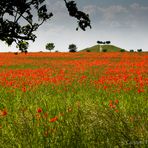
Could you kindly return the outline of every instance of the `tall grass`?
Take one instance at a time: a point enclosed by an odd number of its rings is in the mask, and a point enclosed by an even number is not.
[[[5,148],[48,148],[53,148],[57,147],[61,148],[81,148],[116,147],[133,147],[137,148],[141,147],[146,148],[148,144],[148,106],[147,97],[148,87],[142,83],[141,77],[139,78],[141,87],[138,86],[133,77],[133,75],[127,80],[123,78],[124,81],[118,76],[113,77],[110,73],[111,80],[107,82],[108,76],[107,74],[103,76],[103,72],[109,67],[102,67],[96,66],[84,71],[78,71],[77,73],[67,70],[65,73],[71,76],[76,76],[70,82],[64,81],[60,79],[62,83],[44,83],[35,86],[31,89],[22,89],[3,86],[0,87],[0,147]],[[117,78],[119,79],[118,84],[114,83],[112,85],[112,79]],[[119,63],[121,61],[120,57],[116,56]],[[110,60],[117,63],[113,57]],[[148,75],[144,72],[143,77],[144,78]],[[55,66],[59,72],[59,67]],[[58,75],[54,73],[53,77]],[[99,79],[96,77],[103,78],[98,80]]]

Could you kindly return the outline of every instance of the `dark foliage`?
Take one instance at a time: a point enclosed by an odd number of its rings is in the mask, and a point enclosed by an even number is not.
[[[77,31],[79,27],[83,30],[85,31],[87,27],[90,27],[91,28],[90,22],[89,15],[84,13],[84,12],[78,10],[77,6],[76,5],[75,1],[71,1],[67,2],[68,1],[64,0],[67,8],[69,12],[69,15],[73,17],[77,18],[78,22],[78,27],[76,29]]]
[[[125,52],[125,49],[121,49],[120,52]]]
[[[107,52],[107,49],[104,49],[101,51],[106,52]]]
[[[133,48],[132,50],[131,48],[130,52],[134,52]]]
[[[70,44],[69,47],[69,52],[77,52],[77,48],[75,44]]]
[[[87,52],[91,52],[88,48],[86,51]]]
[[[97,41],[98,44],[103,44],[105,43],[101,41]]]
[[[98,44],[111,44],[111,41],[104,41],[106,42],[101,41],[97,41]]]
[[[137,52],[142,52],[142,49],[137,49]]]
[[[106,44],[110,44],[112,42],[110,41],[106,41]]]
[[[0,40],[4,41],[10,46],[14,41],[17,45],[21,42],[26,41],[35,41],[36,37],[34,33],[44,22],[50,19],[53,15],[51,12],[48,12],[45,2],[45,0],[0,0]],[[70,1],[68,2],[64,0],[67,8],[69,12],[69,15],[78,19],[78,27],[85,31],[85,28],[89,26],[90,28],[90,20],[88,15],[83,12],[79,11],[78,10],[74,1]],[[22,48],[18,49],[22,51]],[[22,24],[19,22],[23,22]],[[38,19],[37,20],[37,21],[34,20]],[[25,51],[27,50],[26,48]]]

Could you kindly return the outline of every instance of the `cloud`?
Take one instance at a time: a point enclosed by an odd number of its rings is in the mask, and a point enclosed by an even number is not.
[[[118,29],[128,29],[137,28],[140,26],[146,27],[146,25],[148,22],[148,6],[144,6],[140,4],[136,3],[133,3],[129,5],[124,5],[120,4],[116,5],[115,4],[109,5],[100,6],[98,5],[87,5],[83,7],[84,10],[90,14],[92,18],[92,23],[94,20],[96,25],[101,28]]]
[[[94,15],[95,14],[97,10],[97,6],[95,5],[87,5],[83,7],[83,11],[89,14],[90,15]]]
[[[102,12],[103,15],[105,20],[111,20],[115,19],[117,15],[123,14],[127,14],[128,12],[127,8],[124,7],[119,5],[113,5],[105,8],[99,7],[98,6],[98,10],[101,12]]]
[[[130,8],[135,11],[135,10],[138,11],[148,11],[148,6],[143,6],[137,3],[134,3],[130,5]]]

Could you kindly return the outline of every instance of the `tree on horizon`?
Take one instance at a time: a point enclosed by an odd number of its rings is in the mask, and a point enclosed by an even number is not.
[[[74,44],[70,44],[68,48],[69,50],[69,52],[77,52],[77,46]]]
[[[47,43],[46,45],[46,49],[50,51],[51,53],[51,49],[52,51],[55,47],[54,43]]]

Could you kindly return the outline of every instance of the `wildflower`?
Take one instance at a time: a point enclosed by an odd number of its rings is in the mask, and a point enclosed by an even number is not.
[[[103,89],[106,90],[107,88],[107,86],[104,86]]]
[[[43,112],[42,111],[42,108],[38,108],[37,111],[39,113]]]
[[[120,101],[116,99],[114,102],[116,103],[114,104],[118,104],[119,102]]]
[[[120,112],[118,111],[120,110],[115,110],[116,113]]]
[[[112,109],[113,104],[111,103],[109,105]]]
[[[82,81],[88,77],[84,75],[82,75],[80,79]]]
[[[116,105],[112,105],[111,109],[112,108],[115,109],[116,107]]]
[[[114,102],[111,100],[109,100],[109,103],[112,104]]]
[[[26,92],[26,88],[24,86],[22,89],[22,92]]]
[[[56,115],[55,117],[50,119],[49,122],[54,122],[58,120],[58,117]]]
[[[138,93],[141,93],[145,91],[141,89],[138,89]]]
[[[7,114],[7,110],[5,108],[4,110],[0,110],[0,115],[2,116],[6,116]]]

